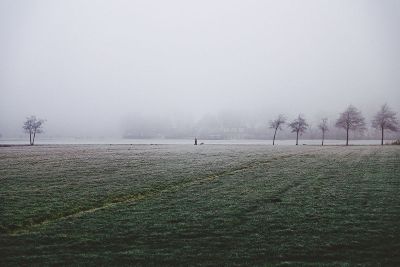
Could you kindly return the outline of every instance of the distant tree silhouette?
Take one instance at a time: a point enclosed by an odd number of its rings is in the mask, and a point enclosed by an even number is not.
[[[28,133],[29,133],[30,141],[30,145],[34,145],[35,139],[37,133],[41,133],[43,132],[42,128],[44,123],[44,120],[40,119],[37,119],[36,116],[29,116],[31,117],[27,117],[25,122],[24,123],[23,128],[27,134]]]
[[[380,110],[377,112],[372,121],[372,127],[376,129],[381,130],[381,145],[383,145],[384,137],[384,130],[397,131],[399,130],[399,123],[396,117],[396,113],[391,110],[387,104],[383,104],[385,105],[382,105]]]
[[[327,123],[328,119],[327,118],[323,118],[318,126],[318,127],[322,132],[322,141],[321,145],[323,146],[324,145],[325,133],[329,130],[328,127]]]
[[[340,116],[336,122],[335,126],[339,128],[342,128],[346,130],[346,146],[348,146],[349,136],[349,132],[350,130],[354,131],[358,130],[361,131],[365,130],[365,120],[361,113],[358,109],[351,105],[344,111],[344,112],[340,114]]]
[[[289,126],[292,130],[292,132],[296,132],[296,145],[298,145],[298,141],[299,133],[300,135],[306,131],[309,125],[307,123],[305,119],[301,114],[296,119],[289,124]]]
[[[274,145],[275,140],[277,131],[280,130],[282,130],[282,126],[286,121],[286,119],[284,115],[280,114],[275,120],[272,120],[269,122],[270,128],[274,129],[273,144]]]

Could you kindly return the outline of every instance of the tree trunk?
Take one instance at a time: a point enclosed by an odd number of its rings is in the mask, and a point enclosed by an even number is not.
[[[276,127],[275,130],[273,140],[273,146],[274,144],[276,135],[277,129]]]
[[[349,130],[347,127],[346,132],[346,146],[348,146],[349,134]]]
[[[383,145],[384,137],[384,129],[382,126],[381,131],[381,145]]]
[[[325,132],[323,130],[322,139],[322,147],[324,144],[324,136]]]
[[[29,132],[30,136],[30,145],[32,145],[32,132],[31,131]]]
[[[35,145],[34,144],[36,132],[35,130],[34,133],[32,143],[31,145]]]
[[[296,145],[298,145],[298,138],[299,132],[297,130],[296,141]]]

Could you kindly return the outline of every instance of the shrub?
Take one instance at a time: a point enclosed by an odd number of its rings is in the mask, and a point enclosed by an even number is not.
[[[400,139],[398,139],[394,141],[390,144],[395,145],[400,145]]]

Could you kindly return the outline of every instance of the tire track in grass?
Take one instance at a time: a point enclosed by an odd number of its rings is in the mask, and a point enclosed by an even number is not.
[[[108,209],[124,203],[132,203],[142,201],[148,199],[157,197],[163,194],[179,191],[192,186],[207,183],[224,176],[230,175],[263,165],[271,163],[278,160],[286,159],[318,152],[323,149],[314,149],[306,152],[288,153],[274,156],[266,160],[247,163],[237,168],[223,171],[201,178],[190,181],[182,182],[167,186],[162,189],[151,189],[141,193],[127,195],[115,198],[110,201],[98,206],[84,209],[71,211],[70,213],[66,213],[47,219],[28,224],[6,231],[7,234],[14,235],[22,234],[31,232],[35,228],[56,222],[62,220],[73,218],[75,218],[101,210]],[[286,191],[290,190],[293,186],[287,189],[283,189]]]
[[[282,202],[282,197],[286,195],[287,193],[292,191],[294,190],[298,190],[303,187],[307,184],[309,184],[315,182],[315,179],[314,181],[303,177],[302,179],[294,181],[277,189],[277,191],[269,197],[269,198],[265,200],[270,203]],[[342,161],[346,161],[346,158],[358,152],[351,150],[351,151],[347,151],[341,155]],[[321,149],[319,150],[315,150],[312,152],[318,152],[323,150]],[[338,152],[333,150],[332,154],[337,154]],[[302,176],[303,176],[307,173],[302,171]],[[302,155],[306,155],[309,153],[305,153],[303,154],[299,154]],[[307,162],[307,164],[313,163],[311,162]],[[318,162],[321,159],[317,159]],[[304,168],[299,168],[302,169]]]
[[[305,166],[301,166],[297,165],[301,173],[299,179],[290,181],[289,183],[281,184],[277,185],[275,191],[271,193],[269,197],[259,200],[255,201],[255,205],[250,205],[247,209],[243,210],[248,213],[253,213],[262,206],[268,204],[274,204],[284,202],[285,196],[289,194],[293,194],[293,192],[302,191],[305,187],[309,186],[314,183],[321,178],[315,177],[315,179],[311,179],[307,178],[308,171],[303,171]],[[344,151],[330,150],[330,154],[338,155],[340,152],[340,162],[346,162],[348,157],[350,157],[358,152],[352,149],[349,151]],[[322,158],[319,158],[317,153],[324,150],[322,149],[312,151],[312,153],[306,153],[298,154],[299,156],[306,155],[313,155],[317,156],[316,161],[320,162]],[[315,163],[315,162],[307,160],[309,161],[305,162],[309,165]],[[322,159],[326,162],[326,157]]]

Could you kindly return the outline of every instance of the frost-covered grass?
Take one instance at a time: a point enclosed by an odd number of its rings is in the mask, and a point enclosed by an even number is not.
[[[83,265],[258,265],[352,265],[356,264],[383,265],[400,265],[400,148],[396,146],[381,146],[331,147],[305,146],[206,145],[202,146],[182,145],[56,145],[28,147],[0,147],[0,265],[58,265],[62,264]]]

